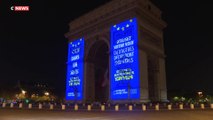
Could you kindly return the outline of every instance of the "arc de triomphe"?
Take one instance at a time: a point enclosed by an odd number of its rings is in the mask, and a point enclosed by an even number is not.
[[[167,101],[166,75],[165,70],[165,59],[163,34],[163,30],[167,24],[161,19],[161,11],[153,4],[148,0],[112,0],[112,1],[80,17],[69,23],[69,32],[65,34],[69,41],[69,52],[67,66],[66,101],[95,102],[93,101],[104,102],[131,102]]]

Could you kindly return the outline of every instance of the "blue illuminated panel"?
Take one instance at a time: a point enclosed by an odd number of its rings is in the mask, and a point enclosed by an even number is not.
[[[73,42],[69,43],[68,55],[67,70],[66,90],[66,100],[82,100],[83,98],[83,84],[84,66],[84,61],[83,63],[84,55],[84,39],[82,38],[77,40],[76,40]]]
[[[135,99],[139,99],[140,97],[140,91],[139,87],[140,83],[139,78],[139,71],[138,48],[138,44],[137,23],[137,19],[135,18],[127,21],[125,21],[111,27],[111,43],[110,47],[111,51],[110,64],[111,64],[110,79],[110,94],[111,100],[122,100]]]

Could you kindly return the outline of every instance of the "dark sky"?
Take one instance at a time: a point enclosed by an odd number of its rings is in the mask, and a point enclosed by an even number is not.
[[[64,89],[66,74],[67,44],[67,40],[64,36],[64,33],[68,32],[68,23],[72,20],[110,0],[53,0],[49,1],[39,0],[1,0],[0,3],[0,87],[10,87],[17,83],[18,80],[23,81],[41,81],[55,87],[58,93],[64,93]],[[165,46],[167,58],[166,60],[168,91],[177,90],[205,90],[210,92],[213,91],[213,53],[212,41],[213,39],[213,16],[212,12],[213,10],[212,3],[208,1],[197,2],[193,0],[151,0],[163,11],[163,19],[168,23],[168,27],[165,30]],[[11,5],[30,5],[31,9],[29,13],[16,13],[9,10]]]

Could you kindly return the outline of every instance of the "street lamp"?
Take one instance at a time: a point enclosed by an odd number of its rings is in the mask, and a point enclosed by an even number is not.
[[[23,90],[21,91],[24,96],[26,93],[26,92],[27,91]]]
[[[203,92],[197,92],[198,96],[201,97],[203,96]]]
[[[47,96],[49,96],[49,92],[47,92],[43,93]]]

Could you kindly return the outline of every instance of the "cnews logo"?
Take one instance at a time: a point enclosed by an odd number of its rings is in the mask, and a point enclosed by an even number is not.
[[[10,10],[11,8],[11,11],[29,11],[30,9],[30,7],[28,6],[11,6]]]

